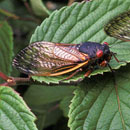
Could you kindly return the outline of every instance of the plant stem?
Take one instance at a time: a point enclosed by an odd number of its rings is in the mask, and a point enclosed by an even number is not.
[[[1,13],[16,20],[20,18],[20,17],[15,15],[15,14],[9,12],[3,9],[0,9],[0,13]]]
[[[8,80],[10,78],[4,74],[5,73],[0,72],[0,77],[4,80]]]
[[[15,20],[19,20],[28,21],[32,21],[38,23],[40,23],[40,21],[36,19],[32,18],[23,18],[16,15],[7,11],[3,9],[0,9],[0,13],[10,18],[13,18]]]
[[[32,10],[29,5],[28,2],[25,1],[24,4],[26,8],[31,15],[34,15]]]

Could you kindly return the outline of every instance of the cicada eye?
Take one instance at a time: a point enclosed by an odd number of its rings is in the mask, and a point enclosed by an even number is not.
[[[108,46],[109,45],[108,42],[106,42],[102,43]]]
[[[98,50],[96,53],[96,55],[99,59],[100,58],[103,56],[103,51],[102,50]]]

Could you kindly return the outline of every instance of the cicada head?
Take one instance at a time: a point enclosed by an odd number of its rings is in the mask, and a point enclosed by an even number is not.
[[[108,43],[105,42],[104,44],[101,44],[93,42],[85,42],[87,43],[82,43],[80,47],[79,46],[79,51],[88,55],[90,59],[90,61],[94,62],[95,65],[98,64],[102,63],[103,61],[107,61],[103,63],[109,62],[112,56],[112,52],[111,54],[108,44]]]
[[[104,55],[108,55],[110,52],[108,44],[105,43],[103,44],[98,43],[94,42],[84,42],[86,43],[82,43],[79,48],[79,51],[83,53],[88,54],[90,58],[96,58],[94,57],[100,58],[104,56]]]

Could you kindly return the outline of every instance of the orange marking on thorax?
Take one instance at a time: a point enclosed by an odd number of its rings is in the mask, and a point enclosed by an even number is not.
[[[89,60],[89,58],[88,54],[82,53],[83,56],[81,58],[83,61],[88,60]]]

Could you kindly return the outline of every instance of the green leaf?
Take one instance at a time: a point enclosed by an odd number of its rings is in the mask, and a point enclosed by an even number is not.
[[[36,122],[37,126],[39,130],[43,129],[43,127],[47,127],[48,126],[56,123],[59,118],[62,114],[61,110],[60,110],[58,101],[62,100],[65,97],[69,97],[76,88],[76,86],[66,85],[55,85],[51,86],[39,85],[31,85],[28,89],[26,93],[24,95],[24,99],[27,104],[28,104],[31,109],[35,114],[36,115],[38,120]],[[68,103],[66,104],[61,103],[64,104],[61,106],[65,105],[67,109],[67,113],[68,111]],[[62,111],[63,110],[65,109],[61,107]],[[56,104],[53,103],[57,102],[56,103]]]
[[[38,1],[34,0],[30,0],[31,5],[33,10],[36,15],[42,17],[46,17],[50,14],[49,10],[45,7],[42,1],[43,0],[36,0]]]
[[[11,61],[12,63],[13,51],[13,36],[11,27],[9,26],[7,22],[3,21],[0,21],[0,62],[1,60],[0,65],[0,71],[7,75],[10,75],[12,68]]]
[[[70,104],[73,97],[72,93],[71,95],[69,95],[65,97],[61,100],[60,105],[61,110],[63,110],[63,113],[65,117],[68,117],[69,107]]]
[[[74,92],[75,95],[72,100],[72,104],[70,106],[69,117],[69,121],[68,126],[69,126],[71,130],[99,130],[116,130],[114,129],[121,130],[126,130],[130,129],[130,121],[129,123],[130,117],[130,79],[130,65],[127,66],[129,67],[125,67],[121,69],[116,73],[114,73],[116,78],[115,79],[117,86],[117,91],[116,91],[115,86],[113,80],[114,79],[113,75],[100,76],[100,78],[95,78],[96,76],[90,80],[80,85],[81,87]],[[119,91],[118,92],[118,96],[117,93],[115,92]],[[118,99],[119,96],[119,101]]]
[[[117,0],[95,0],[90,2],[74,3],[72,6],[63,8],[58,11],[53,12],[50,16],[50,17],[43,21],[41,25],[37,27],[34,33],[31,38],[31,42],[42,41],[46,41],[62,43],[79,43],[89,41],[97,42],[102,43],[105,41],[111,44],[110,46],[112,51],[114,52],[119,51],[113,46],[111,46],[114,42],[115,44],[119,45],[120,49],[121,50],[125,47],[121,48],[120,44],[125,43],[114,38],[107,36],[104,31],[104,27],[108,22],[111,19],[121,13],[125,11],[130,9],[130,1],[128,0],[119,1]],[[33,79],[41,82],[43,81],[49,83],[51,82],[56,83],[65,78],[65,76],[49,77],[41,77],[33,76]],[[113,69],[118,69],[121,65],[125,65],[125,63],[117,64],[115,60],[111,60],[113,61],[109,64],[111,65],[112,64]],[[80,78],[84,78],[83,73],[75,76],[69,80],[68,80],[64,82],[76,81]],[[124,46],[127,45],[128,49],[125,54],[127,55],[127,59],[123,59],[129,62],[130,61],[130,57],[128,57],[128,56],[130,52],[130,47],[127,42]],[[105,72],[110,71],[109,68],[105,68],[105,71],[104,69],[100,69],[91,75],[95,75],[98,73],[102,74],[101,73]],[[122,50],[117,55],[123,56]]]
[[[43,130],[43,128],[45,128],[51,125],[54,125],[59,119],[62,115],[62,114],[61,110],[57,107],[58,105],[58,103],[48,103],[50,104],[40,105],[31,105],[30,107],[31,109],[37,117],[36,124],[38,128],[38,130]]]
[[[24,100],[25,100],[27,104],[34,105],[41,105],[45,104],[50,103],[61,100],[62,99],[66,96],[71,95],[73,91],[75,88],[75,87],[68,85],[65,86],[65,85],[54,86],[52,87],[40,85],[32,85],[25,94],[24,96]]]
[[[1,86],[0,89],[0,128],[4,130],[37,130],[37,129],[34,123],[34,120],[36,120],[36,117],[32,114],[34,113],[31,113],[29,109],[26,105],[22,98],[15,92],[10,88],[8,87]]]

